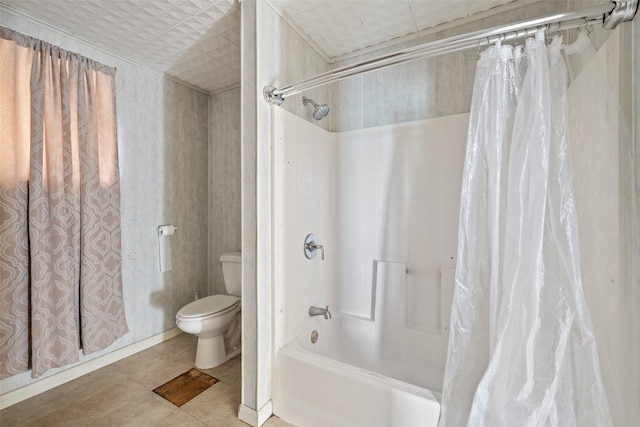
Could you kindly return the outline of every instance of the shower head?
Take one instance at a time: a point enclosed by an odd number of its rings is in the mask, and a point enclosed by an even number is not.
[[[329,111],[329,107],[325,104],[319,105],[315,102],[307,97],[303,96],[302,101],[305,106],[309,104],[313,105],[315,109],[313,113],[313,115],[314,119],[319,120],[323,118],[327,115]]]

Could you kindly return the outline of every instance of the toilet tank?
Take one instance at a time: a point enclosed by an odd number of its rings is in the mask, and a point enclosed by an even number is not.
[[[241,252],[232,252],[224,254],[220,257],[223,272],[225,287],[227,294],[241,297]]]

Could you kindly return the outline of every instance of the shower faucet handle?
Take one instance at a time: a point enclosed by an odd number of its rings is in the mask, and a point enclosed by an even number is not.
[[[321,259],[324,260],[324,249],[323,245],[317,243],[317,238],[312,232],[306,236],[304,243],[304,253],[307,259],[311,259],[316,256],[317,250],[321,250]]]
[[[321,250],[321,259],[324,260],[324,246],[316,243],[310,243],[307,245],[307,249],[312,252],[314,252],[319,249]]]

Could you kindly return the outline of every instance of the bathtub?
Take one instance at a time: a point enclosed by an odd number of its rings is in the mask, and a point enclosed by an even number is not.
[[[424,427],[437,426],[440,408],[439,402],[442,373],[429,370],[425,361],[397,360],[386,358],[381,350],[380,333],[375,322],[340,315],[329,320],[321,320],[300,336],[287,344],[276,353],[274,369],[276,378],[273,384],[273,397],[274,413],[286,421],[302,427],[351,426],[383,427],[396,426],[408,427],[417,426]],[[316,343],[311,343],[311,336],[314,331],[318,334]]]

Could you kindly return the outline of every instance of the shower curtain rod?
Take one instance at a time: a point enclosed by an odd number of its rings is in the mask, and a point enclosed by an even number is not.
[[[509,41],[530,36],[540,29],[545,29],[549,31],[562,31],[580,27],[595,23],[601,23],[604,29],[613,29],[622,22],[632,20],[638,8],[638,0],[623,0],[574,12],[561,13],[535,19],[455,36],[404,49],[399,51],[342,67],[278,88],[271,86],[266,86],[263,91],[263,95],[268,102],[275,105],[281,105],[286,98],[310,89],[362,73],[380,69],[406,62],[421,59],[472,48],[480,48],[501,41]]]

